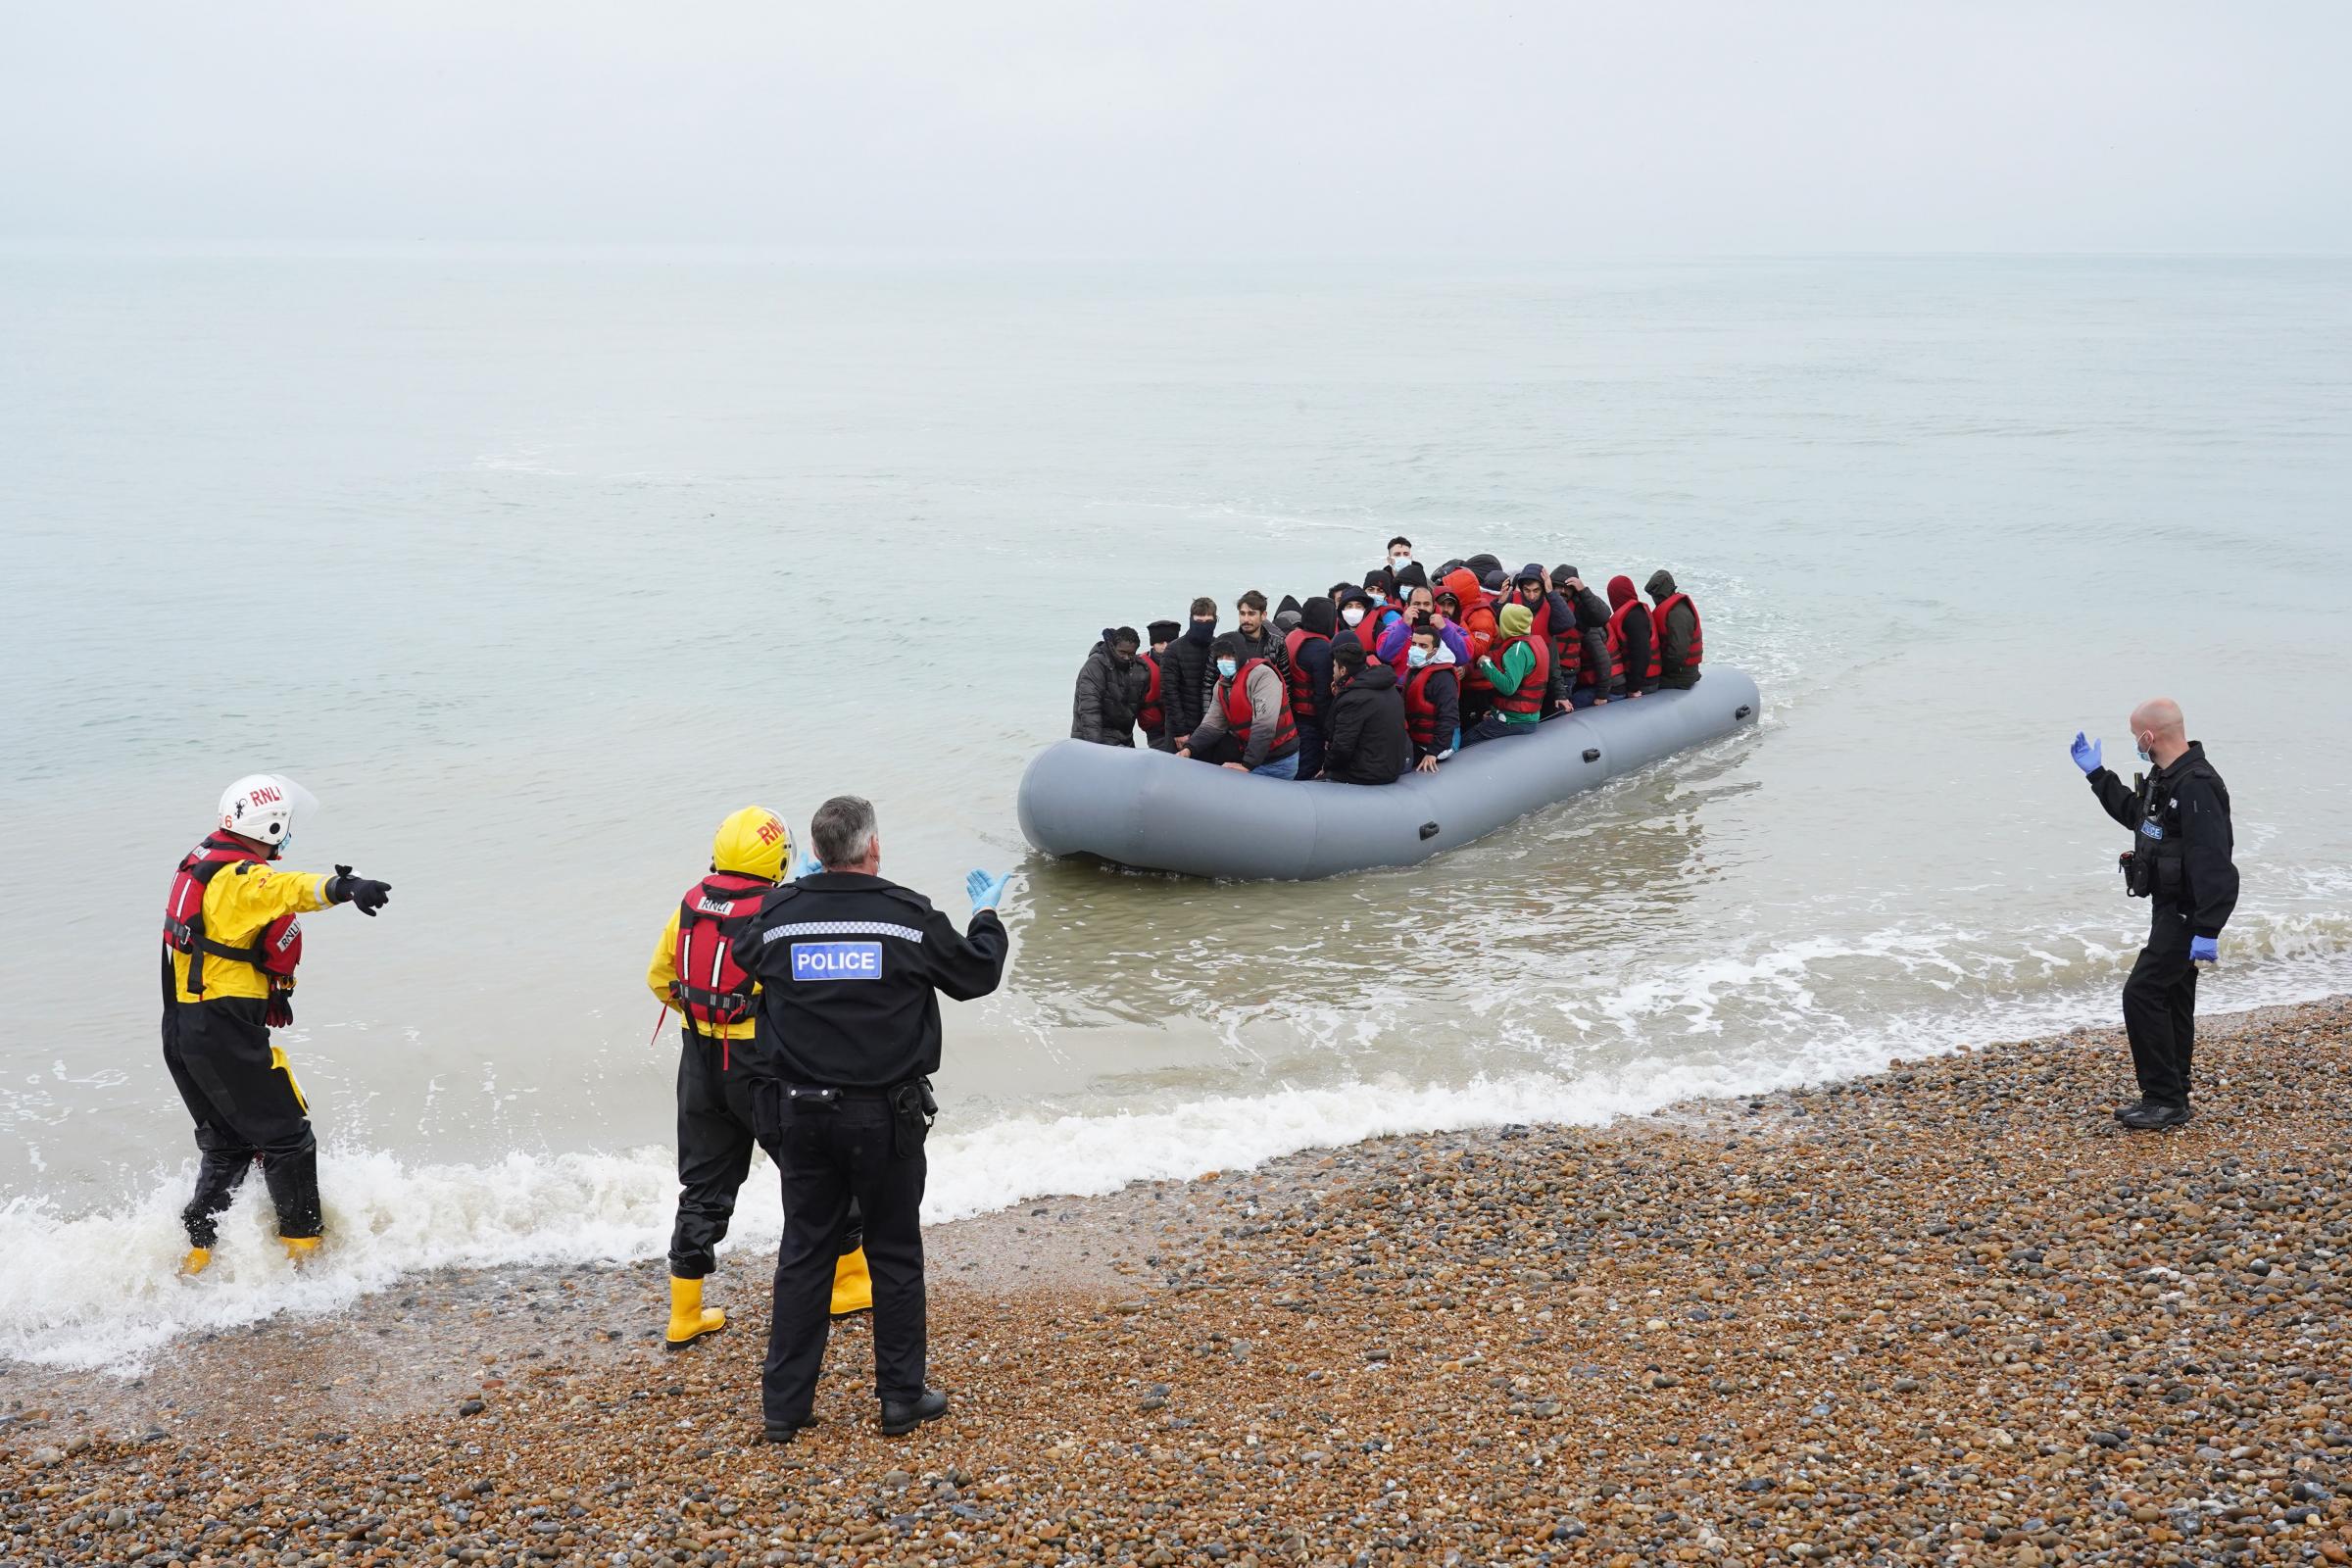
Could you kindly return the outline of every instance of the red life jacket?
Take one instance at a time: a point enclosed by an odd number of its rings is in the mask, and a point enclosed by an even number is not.
[[[673,964],[677,976],[669,988],[691,1031],[718,1039],[722,1045],[722,1070],[731,1064],[731,1052],[719,1026],[747,1021],[755,1015],[753,981],[733,960],[732,940],[753,920],[774,884],[744,873],[712,872],[688,890],[681,903]]]
[[[1289,696],[1294,716],[1297,721],[1315,722],[1320,715],[1311,681],[1299,656],[1302,647],[1309,638],[1324,642],[1328,648],[1330,640],[1325,634],[1300,627],[1291,631],[1285,639],[1285,650],[1289,664]]]
[[[1623,678],[1627,675],[1623,636],[1623,623],[1629,612],[1636,608],[1641,608],[1639,599],[1630,599],[1612,612],[1607,627],[1608,648],[1612,657],[1612,678]],[[1647,669],[1643,680],[1655,680],[1660,676],[1659,646],[1656,623],[1653,615]]]
[[[1162,671],[1157,654],[1148,653],[1141,656],[1150,672],[1148,689],[1138,715],[1138,722],[1148,735],[1161,731],[1165,725],[1165,715],[1162,698]]]
[[[188,956],[186,991],[200,998],[204,992],[203,960],[208,956],[250,964],[266,973],[272,993],[290,990],[303,948],[298,916],[289,913],[270,923],[245,947],[232,947],[213,939],[205,931],[203,906],[209,883],[223,867],[234,864],[267,864],[266,857],[220,832],[207,838],[180,861],[168,898],[163,930],[168,971],[170,951]]]
[[[1516,691],[1506,694],[1498,687],[1494,688],[1494,707],[1504,712],[1541,714],[1549,685],[1549,673],[1552,667],[1550,647],[1546,639],[1530,635],[1522,637],[1505,637],[1498,642],[1489,656],[1499,669],[1510,647],[1524,643],[1534,656],[1534,665]]]
[[[1254,713],[1246,690],[1250,674],[1267,661],[1253,658],[1244,662],[1230,681],[1225,682],[1220,698],[1227,728],[1239,746],[1246,752],[1250,743]],[[1280,694],[1275,735],[1263,760],[1271,762],[1296,754],[1298,747],[1296,724],[1287,681]]]
[[[1662,658],[1663,630],[1668,611],[1678,605],[1689,608],[1691,614],[1691,635],[1686,668],[1694,669],[1701,665],[1703,654],[1703,630],[1695,607],[1687,594],[1677,591],[1656,606],[1652,612],[1652,632],[1653,650],[1658,658]]]
[[[1456,665],[1450,664],[1427,664],[1407,674],[1401,686],[1408,731],[1413,741],[1425,750],[1434,749],[1439,738],[1434,734],[1438,709],[1426,690],[1430,682],[1440,672],[1459,673]]]

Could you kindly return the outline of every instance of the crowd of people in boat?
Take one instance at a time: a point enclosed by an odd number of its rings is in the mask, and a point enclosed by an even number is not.
[[[1253,774],[1378,785],[1438,767],[1465,746],[1531,734],[1544,719],[1576,710],[1697,684],[1704,643],[1697,609],[1665,568],[1653,572],[1640,595],[1626,574],[1609,578],[1603,599],[1573,565],[1525,564],[1512,574],[1490,553],[1446,562],[1431,572],[1415,560],[1409,538],[1391,539],[1386,564],[1305,600],[1288,595],[1270,610],[1266,594],[1253,588],[1236,600],[1237,627],[1218,631],[1219,605],[1207,596],[1192,601],[1188,622],[1152,620],[1142,637],[1132,626],[1105,628],[1076,677],[1072,736],[1085,742],[1133,747],[1139,731],[1153,749]]]

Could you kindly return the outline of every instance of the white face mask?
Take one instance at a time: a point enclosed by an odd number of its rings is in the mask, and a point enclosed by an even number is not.
[[[1408,663],[1410,667],[1418,668],[1427,664],[1431,656],[1431,650],[1415,644],[1408,653]]]
[[[1412,558],[1409,552],[1398,552],[1391,556],[1391,571],[1400,571],[1411,563]]]
[[[1345,623],[1350,626],[1358,625],[1362,620],[1365,612],[1360,606],[1350,606],[1342,611],[1342,618]]]
[[[1229,680],[1235,676],[1239,666],[1237,662],[1231,659],[1220,659],[1217,662],[1217,667],[1221,676]]]

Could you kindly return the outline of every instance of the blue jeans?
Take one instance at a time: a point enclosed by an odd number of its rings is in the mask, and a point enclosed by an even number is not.
[[[1592,707],[1599,693],[1599,689],[1595,687],[1577,687],[1572,690],[1571,697],[1572,708],[1582,710]]]
[[[1324,738],[1317,723],[1299,721],[1297,725],[1298,748],[1295,758],[1294,776],[1311,777],[1320,771],[1325,750]]]
[[[1298,771],[1298,754],[1295,753],[1291,756],[1262,765],[1250,770],[1255,775],[1286,779],[1296,779]]]
[[[1462,745],[1466,747],[1499,738],[1508,738],[1532,734],[1537,731],[1534,724],[1518,725],[1507,723],[1500,714],[1491,712],[1463,734]]]

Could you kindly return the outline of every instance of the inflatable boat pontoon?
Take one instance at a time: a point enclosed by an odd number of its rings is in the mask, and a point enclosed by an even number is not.
[[[1090,855],[1120,864],[1203,877],[1305,880],[1382,866],[1405,866],[1476,840],[1521,817],[1676,752],[1723,737],[1758,721],[1761,704],[1755,681],[1737,670],[1710,667],[1690,691],[1663,691],[1544,721],[1534,735],[1488,742],[1461,752],[1433,774],[1410,773],[1393,785],[1375,787],[1261,778],[1152,751],[1063,740],[1039,753],[1024,774],[1017,803],[1021,829],[1032,847],[1054,857]]]

